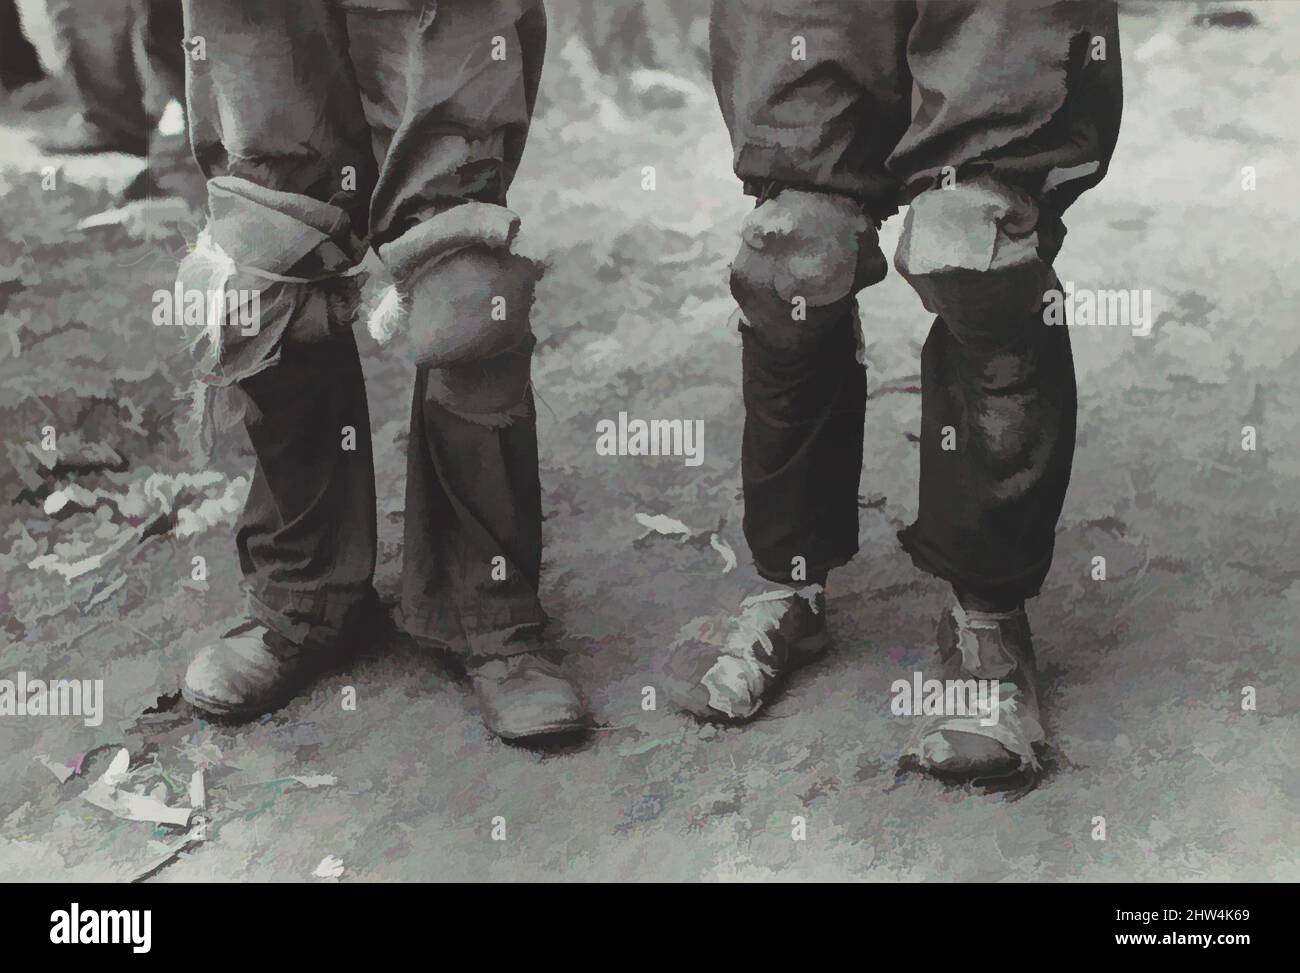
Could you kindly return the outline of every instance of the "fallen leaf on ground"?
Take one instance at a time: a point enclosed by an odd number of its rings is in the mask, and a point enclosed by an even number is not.
[[[343,874],[345,867],[341,859],[333,855],[327,855],[320,863],[312,873],[314,877],[325,878],[338,878]]]
[[[112,208],[85,218],[76,225],[79,230],[111,226],[120,226],[133,238],[144,240],[167,239],[174,231],[174,224],[186,222],[192,219],[192,213],[188,204],[178,197],[163,197],[159,199],[136,200],[121,207]]]
[[[722,557],[724,562],[723,573],[728,573],[736,567],[738,562],[736,554],[726,540],[721,538],[716,532],[710,536],[710,544]]]
[[[129,752],[124,748],[119,750],[103,775],[91,784],[83,794],[83,798],[93,805],[124,819],[184,827],[188,825],[192,812],[192,808],[168,806],[165,802],[166,787],[160,784],[149,795],[125,790],[131,778]]]
[[[650,515],[642,513],[635,513],[635,520],[647,529],[647,533],[655,533],[670,536],[677,536],[688,537],[694,532],[681,521],[664,515]]]
[[[67,782],[75,773],[74,768],[57,763],[47,756],[43,755],[37,755],[34,759],[40,763],[53,773],[61,784]]]
[[[288,779],[293,780],[310,789],[314,789],[322,786],[333,786],[338,783],[338,779],[333,775],[326,774],[320,775],[294,776]]]

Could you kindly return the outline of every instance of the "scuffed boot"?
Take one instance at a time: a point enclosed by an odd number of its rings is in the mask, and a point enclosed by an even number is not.
[[[199,651],[188,668],[182,688],[182,697],[203,713],[224,720],[249,720],[278,708],[298,693],[321,668],[321,653],[293,644],[257,621],[247,621],[228,632],[217,642]]]
[[[699,718],[719,722],[739,722],[753,718],[772,697],[788,673],[822,656],[831,642],[825,619],[825,597],[822,585],[810,585],[802,588],[782,587],[744,599],[740,612],[720,627],[704,620],[691,623],[695,630],[677,639],[668,664],[674,683],[674,699],[681,708]]]
[[[926,715],[914,733],[903,756],[916,760],[922,769],[944,776],[964,778],[996,778],[1039,767],[1033,747],[1045,741],[1038,700],[1036,667],[1029,624],[1023,608],[1007,612],[988,612],[963,609],[958,603],[945,611],[939,622],[938,645],[945,680],[998,680],[996,722],[983,715]]]
[[[576,732],[587,727],[588,717],[585,708],[572,684],[564,677],[558,666],[537,652],[526,652],[505,657],[471,660],[466,667],[477,697],[483,721],[488,730],[504,740],[514,741]]]

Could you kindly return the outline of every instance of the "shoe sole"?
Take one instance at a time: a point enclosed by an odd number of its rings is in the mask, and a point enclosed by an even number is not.
[[[251,721],[282,707],[293,697],[292,693],[283,699],[255,706],[232,706],[203,696],[192,691],[188,687],[182,686],[181,697],[202,714],[224,721],[239,722]]]
[[[549,736],[554,736],[573,733],[588,729],[589,724],[581,721],[548,724],[523,730],[514,729],[506,730],[488,728],[492,732],[502,740],[511,742]]]

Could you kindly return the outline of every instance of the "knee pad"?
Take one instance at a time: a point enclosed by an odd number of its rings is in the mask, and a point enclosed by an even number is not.
[[[194,292],[219,298],[210,302],[203,322],[212,347],[225,346],[230,324],[247,323],[241,337],[274,332],[277,337],[263,343],[277,344],[279,332],[288,329],[291,339],[305,343],[331,336],[334,322],[323,310],[341,283],[356,284],[350,279],[365,248],[352,236],[347,214],[337,206],[301,195],[269,189],[238,177],[215,177],[208,182],[210,220],[178,267],[178,285],[184,295]],[[258,322],[227,321],[225,310],[245,303],[257,295]],[[240,301],[222,299],[232,290]]]
[[[731,288],[746,324],[772,349],[792,351],[807,350],[821,341],[827,326],[842,320],[858,291],[884,278],[888,264],[879,248],[877,230],[858,204],[843,196],[788,189],[757,206],[742,225],[740,249],[732,265]]]
[[[527,400],[531,379],[531,357],[536,342],[533,335],[527,334],[517,345],[489,358],[462,361],[428,368],[424,397],[466,420],[481,425],[498,428],[510,425],[515,419],[530,416],[531,408]]]
[[[935,188],[921,193],[911,203],[896,252],[895,267],[920,296],[926,308],[941,317],[958,339],[1009,336],[1027,327],[1054,279],[1051,262],[1060,243],[1040,239],[1040,209],[1026,192],[983,176],[949,189]]]
[[[380,248],[379,253],[394,281],[370,317],[367,330],[380,342],[388,341],[399,328],[407,330],[411,357],[417,365],[442,366],[489,359],[512,350],[530,333],[530,313],[540,269],[535,262],[509,250],[519,227],[519,217],[503,207],[475,202],[464,203],[408,230],[402,236]]]
[[[238,177],[215,177],[208,182],[210,220],[178,268],[175,295],[183,300],[184,312],[179,322],[189,326],[189,344],[197,359],[188,420],[201,455],[208,455],[217,432],[236,423],[243,411],[236,385],[279,362],[282,349],[292,345],[312,345],[349,335],[359,289],[354,274],[364,248],[351,232],[348,216],[340,207],[302,195],[270,189]],[[200,314],[190,315],[194,295],[202,297]]]

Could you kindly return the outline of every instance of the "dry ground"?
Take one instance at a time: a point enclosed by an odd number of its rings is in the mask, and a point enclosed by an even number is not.
[[[145,493],[199,471],[175,437],[173,390],[184,369],[171,335],[148,324],[149,292],[168,283],[181,236],[74,228],[131,174],[128,161],[65,164],[58,191],[42,192],[29,130],[58,121],[59,108],[0,117],[0,417],[11,468],[1,466],[0,676],[104,678],[108,713],[98,729],[67,719],[0,717],[0,878],[117,880],[145,873],[175,848],[173,830],[119,820],[79,798],[119,746],[179,801],[193,769],[205,769],[212,822],[206,839],[156,873],[163,881],[307,880],[326,855],[342,859],[344,881],[431,879],[1294,880],[1299,877],[1297,683],[1300,360],[1295,256],[1299,4],[1253,4],[1262,25],[1248,29],[1191,27],[1195,4],[1143,5],[1124,16],[1127,105],[1112,175],[1073,208],[1059,273],[1083,286],[1151,289],[1158,323],[1149,338],[1101,328],[1074,331],[1082,404],[1078,456],[1049,585],[1032,607],[1054,744],[1045,778],[1029,793],[977,793],[894,772],[910,726],[888,713],[889,683],[931,662],[933,625],[945,588],[915,572],[892,536],[915,512],[919,397],[910,391],[928,318],[896,274],[861,297],[871,365],[860,559],[832,578],[829,607],[838,645],[752,727],[719,731],[641,703],[643,686],[659,687],[666,648],[683,623],[736,602],[748,583],[710,548],[662,538],[638,547],[635,512],[662,513],[720,533],[747,560],[739,525],[739,362],[724,274],[747,203],[729,169],[725,131],[702,82],[683,105],[638,112],[609,99],[558,35],[544,84],[550,89],[511,199],[551,265],[536,310],[547,543],[544,595],[601,727],[585,744],[547,753],[507,747],[486,735],[463,688],[443,666],[404,645],[363,645],[360,660],[271,718],[237,730],[211,726],[169,703],[190,652],[237,619],[240,605],[228,510],[246,461],[224,455],[212,483],[180,498],[198,517],[172,523]],[[381,592],[392,595],[399,556],[408,366],[364,339],[380,485]],[[595,423],[619,413],[705,420],[705,462],[596,456]],[[129,499],[51,518],[41,508],[49,492],[73,483]],[[75,564],[150,522],[158,533],[68,582],[40,564]],[[65,449],[52,470],[24,460],[46,424],[58,429]],[[207,585],[188,580],[196,553],[209,563]],[[80,770],[63,784],[37,757]],[[310,788],[287,778],[331,774],[337,783]],[[1241,450],[1242,426],[1258,427],[1259,449]],[[1091,558],[1107,557],[1108,580],[1090,580]],[[507,841],[490,840],[492,817],[506,818]],[[807,819],[807,841],[790,840],[793,817]],[[356,712],[340,707],[343,686],[357,688]],[[657,167],[657,190],[640,188],[645,165]],[[1256,167],[1258,189],[1242,189],[1242,166]],[[1242,712],[1244,686],[1256,688],[1258,710]],[[1106,817],[1106,841],[1092,840],[1095,816]],[[891,253],[898,220],[883,232]]]

